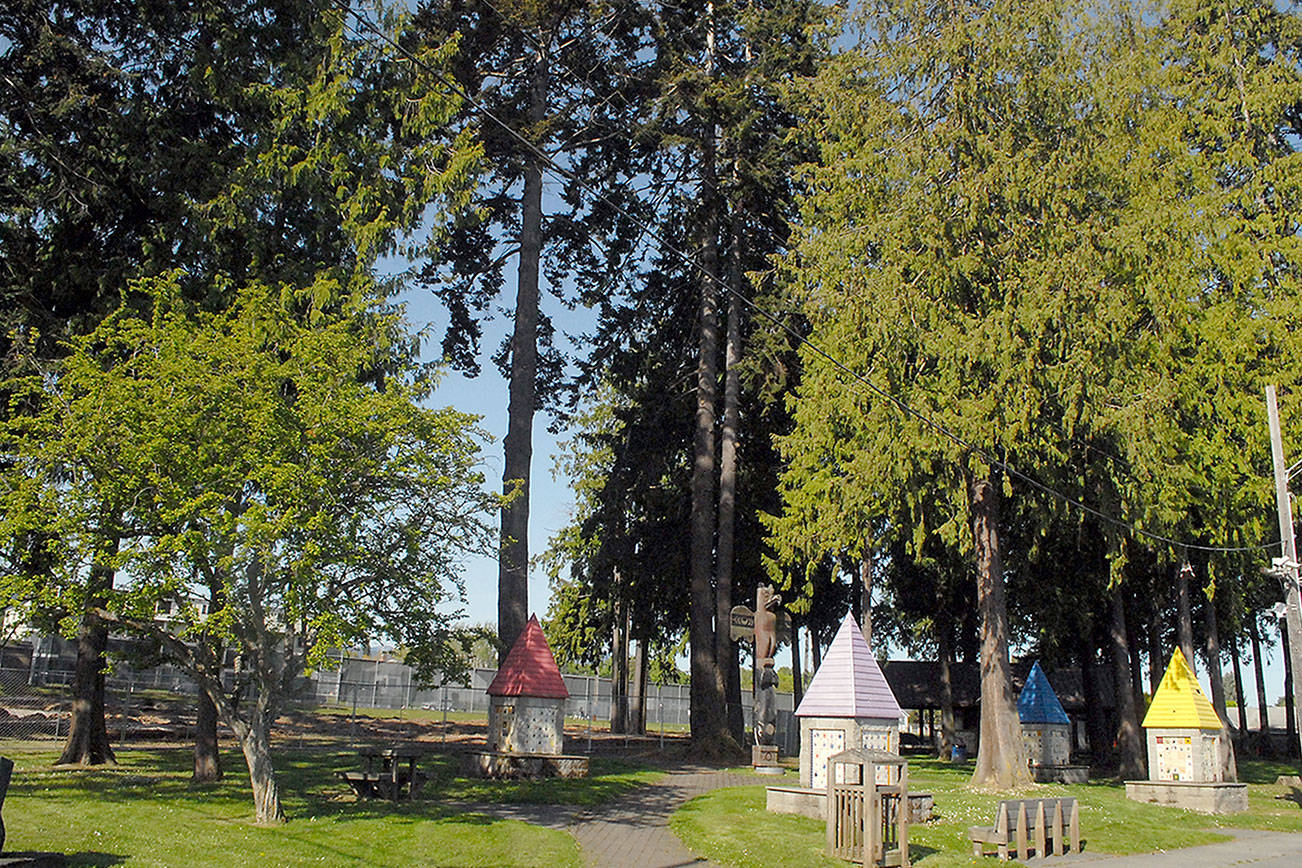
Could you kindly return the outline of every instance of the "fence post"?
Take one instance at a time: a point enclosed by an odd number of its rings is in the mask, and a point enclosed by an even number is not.
[[[120,748],[125,748],[126,744],[126,735],[127,721],[130,711],[130,701],[134,685],[132,680],[128,680],[128,690],[123,701],[123,705],[120,729]]]
[[[593,691],[593,676],[586,676],[586,702],[588,715],[588,738],[587,753],[591,754],[592,750],[593,709],[593,701],[592,697]]]
[[[353,686],[352,697],[353,701],[352,706],[352,710],[350,718],[350,723],[352,736],[351,737],[354,742],[356,742],[357,732],[356,718],[357,700],[358,694],[357,685],[355,682]]]
[[[659,698],[658,706],[658,719],[660,734],[660,741],[659,748],[661,752],[663,752],[664,746],[664,736],[665,730],[664,726],[663,705],[663,697],[662,694]]]

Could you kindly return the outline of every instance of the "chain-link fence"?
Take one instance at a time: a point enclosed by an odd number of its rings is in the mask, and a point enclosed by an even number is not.
[[[420,685],[406,664],[381,657],[341,655],[333,668],[319,671],[306,678],[291,704],[298,710],[326,707],[370,714],[416,710],[444,715],[470,713],[487,715],[489,697],[486,692],[497,670],[484,668],[472,670],[467,681],[433,686]],[[28,642],[7,644],[0,653],[0,739],[58,739],[66,735],[71,705],[75,648],[57,637],[36,637]],[[127,664],[128,655],[118,654],[106,676],[106,717],[110,738],[116,742],[147,737],[189,737],[172,726],[166,730],[154,721],[151,712],[163,705],[191,702],[196,686],[178,667],[166,665],[137,668]],[[612,687],[609,678],[584,675],[563,675],[570,696],[565,713],[571,723],[603,727],[611,719]],[[648,684],[643,705],[647,732],[685,731],[689,722],[689,686],[685,684]],[[778,742],[790,751],[796,749],[791,695],[778,693]],[[751,697],[743,691],[743,710],[746,727],[751,725]]]

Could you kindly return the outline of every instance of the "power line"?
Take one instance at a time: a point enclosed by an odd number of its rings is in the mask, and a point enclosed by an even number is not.
[[[586,180],[559,165],[537,145],[496,115],[457,82],[413,54],[348,5],[347,0],[340,0],[336,7],[342,12],[341,23],[360,39],[367,38],[346,21],[351,16],[370,33],[390,46],[415,66],[425,71],[519,143],[540,161],[541,167],[561,179],[574,184],[596,200],[602,202],[641,229],[645,235],[658,242],[662,249],[739,301],[760,317],[774,324],[779,330],[850,378],[852,384],[857,384],[954,444],[979,456],[989,464],[1039,491],[1089,515],[1141,537],[1182,550],[1215,553],[1242,553],[1266,551],[1278,547],[1279,542],[1250,546],[1212,546],[1182,541],[1146,530],[1126,520],[1103,512],[1022,472],[1006,461],[991,454],[989,449],[969,441],[940,422],[917,410],[890,392],[876,385],[793,327],[785,317],[770,311],[708,271],[694,258],[670,242],[650,225],[601,192]]]

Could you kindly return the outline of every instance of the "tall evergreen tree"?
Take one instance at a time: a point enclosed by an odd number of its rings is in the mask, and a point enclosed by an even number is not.
[[[432,45],[458,34],[457,84],[473,97],[461,122],[478,130],[489,169],[470,208],[428,245],[423,281],[445,302],[452,316],[442,347],[446,358],[465,371],[477,372],[481,314],[503,286],[503,268],[513,256],[518,264],[511,334],[494,358],[509,381],[508,427],[504,443],[503,491],[511,497],[503,504],[499,561],[498,626],[500,653],[506,654],[528,619],[529,514],[534,414],[555,396],[564,362],[552,341],[554,327],[540,305],[543,277],[552,295],[565,298],[564,280],[572,277],[582,289],[599,286],[626,250],[634,228],[622,215],[637,208],[625,185],[632,173],[629,164],[638,147],[629,113],[638,102],[639,79],[629,71],[638,64],[645,14],[635,3],[574,0],[460,0],[422,6],[415,21]],[[544,179],[553,164],[568,174],[556,198],[544,197]]]
[[[999,534],[1028,491],[1009,466],[1056,480],[1069,459],[1072,439],[1090,432],[1090,408],[1117,352],[1107,322],[1126,310],[1084,315],[1109,303],[1109,265],[1094,253],[1093,242],[1113,218],[1108,192],[1123,170],[1098,156],[1109,142],[1124,141],[1124,116],[1114,116],[1106,55],[1120,40],[1107,28],[1074,27],[1070,10],[1061,2],[932,4],[906,1],[874,3],[865,13],[859,46],[830,63],[805,95],[818,103],[818,130],[824,142],[822,164],[811,170],[811,190],[791,270],[817,345],[831,351],[853,374],[807,349],[794,434],[783,443],[793,466],[811,467],[823,456],[841,454],[845,480],[833,489],[835,472],[821,474],[823,496],[789,472],[786,489],[815,500],[851,496],[884,517],[906,514],[888,505],[924,499],[935,506],[915,513],[918,525],[893,530],[918,543],[931,534],[968,552],[976,568],[977,604],[981,615],[982,735],[974,785],[1008,788],[1026,780],[1009,677],[1005,552]],[[862,523],[862,516],[837,508],[841,525]]]

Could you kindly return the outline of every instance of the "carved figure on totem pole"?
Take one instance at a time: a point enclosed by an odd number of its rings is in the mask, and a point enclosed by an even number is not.
[[[731,637],[735,640],[753,639],[755,663],[754,688],[754,717],[753,736],[756,745],[775,745],[777,712],[775,688],[778,682],[774,666],[774,656],[787,626],[785,615],[779,609],[781,598],[771,585],[759,585],[756,594],[756,606],[753,612],[745,606],[734,607],[731,614]]]

